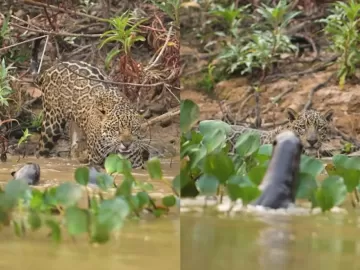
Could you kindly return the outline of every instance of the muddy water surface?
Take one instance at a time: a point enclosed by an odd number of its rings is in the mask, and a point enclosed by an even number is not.
[[[238,214],[234,217],[220,217],[207,214],[199,214],[181,213],[181,261],[182,269],[191,270],[205,269],[209,270],[236,269],[286,270],[321,269],[331,270],[340,269],[360,269],[360,239],[359,235],[360,219],[358,214],[352,213],[345,214],[337,213],[302,216],[281,215],[277,214],[257,215],[246,213]]]
[[[176,213],[171,212],[169,216],[158,219],[143,220],[139,222],[133,221],[127,222],[117,239],[104,245],[95,247],[88,244],[88,240],[79,239],[75,242],[66,240],[58,246],[54,246],[51,241],[46,235],[48,231],[44,231],[37,233],[30,233],[23,239],[16,238],[12,230],[5,230],[0,233],[0,269],[18,270],[23,269],[62,269],[77,269],[81,270],[98,269],[112,269],[141,270],[146,269],[169,270],[180,270],[180,219]],[[17,157],[9,157],[8,162],[0,164],[0,183],[5,183],[11,179],[10,172],[15,170],[19,166],[27,162],[37,162],[41,168],[41,178],[39,188],[50,186],[67,181],[74,181],[74,170],[81,165],[68,159],[51,158],[47,159],[26,158],[19,161]],[[170,186],[165,182],[150,181],[145,170],[134,170],[133,175],[141,181],[148,181],[154,185],[154,190],[153,194],[161,196],[172,193]],[[169,183],[172,178],[178,174],[179,166],[177,162],[173,162],[170,167],[170,161],[164,160],[162,164],[165,178]]]

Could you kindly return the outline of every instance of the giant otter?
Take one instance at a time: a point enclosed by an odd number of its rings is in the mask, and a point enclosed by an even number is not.
[[[287,208],[290,204],[295,202],[295,198],[298,185],[298,175],[302,150],[303,146],[299,138],[291,131],[285,131],[277,135],[273,143],[273,148],[272,157],[260,188],[263,189],[263,193],[253,204],[275,209],[282,208]]]

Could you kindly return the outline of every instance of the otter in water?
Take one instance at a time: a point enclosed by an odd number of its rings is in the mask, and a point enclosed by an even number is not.
[[[287,208],[290,204],[295,202],[296,193],[298,185],[298,175],[302,150],[303,146],[299,138],[291,131],[284,131],[278,135],[273,143],[273,148],[272,157],[260,188],[263,189],[263,193],[253,204],[275,209],[282,208]]]
[[[26,164],[16,171],[11,172],[11,174],[14,178],[16,180],[21,180],[25,181],[30,185],[37,185],[40,180],[40,167],[38,164],[34,163],[28,163]]]

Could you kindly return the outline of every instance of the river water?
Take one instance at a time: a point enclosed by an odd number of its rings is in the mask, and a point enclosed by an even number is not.
[[[49,231],[45,229],[40,232],[33,233],[29,232],[23,239],[16,237],[11,228],[0,231],[0,269],[14,270],[31,269],[60,269],[77,269],[81,270],[100,269],[114,269],[138,270],[142,269],[173,270],[180,270],[180,219],[176,211],[172,211],[169,215],[158,219],[154,218],[138,221],[130,221],[126,222],[117,239],[102,245],[94,246],[90,244],[87,239],[78,239],[74,242],[70,238],[65,240],[60,245],[55,245],[47,235]],[[11,179],[10,172],[27,162],[35,162],[39,164],[41,169],[41,178],[39,188],[50,186],[67,181],[74,181],[74,170],[81,165],[67,159],[52,158],[46,159],[38,159],[31,157],[18,161],[18,157],[9,157],[8,162],[0,164],[0,182],[4,183]],[[148,181],[154,186],[154,192],[149,192],[154,196],[163,196],[172,193],[170,186],[164,182],[150,181],[147,172],[143,170],[134,170],[133,175],[141,181]],[[171,163],[165,160],[162,164],[165,180],[169,181],[178,174],[179,168],[178,162]]]

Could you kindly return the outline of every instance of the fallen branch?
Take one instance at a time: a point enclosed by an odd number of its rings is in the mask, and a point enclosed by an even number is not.
[[[144,127],[150,126],[162,121],[170,119],[180,114],[180,109],[176,109],[171,111],[170,111],[166,113],[156,117],[152,119],[151,119],[142,125]]]

